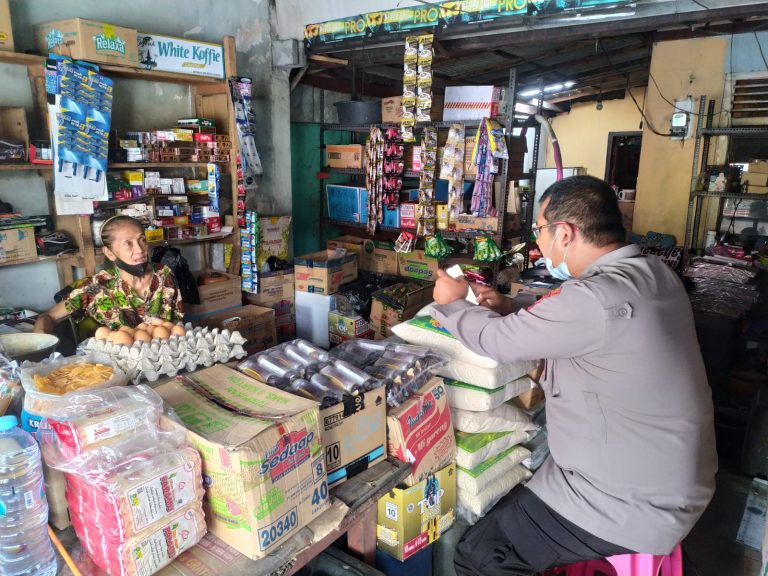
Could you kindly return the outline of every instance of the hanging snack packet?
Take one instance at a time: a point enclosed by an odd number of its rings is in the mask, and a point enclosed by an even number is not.
[[[439,259],[443,259],[452,254],[453,250],[446,242],[439,231],[433,236],[425,237],[425,247],[424,252],[425,256]]]
[[[479,235],[475,237],[474,244],[474,253],[473,260],[480,262],[495,262],[504,255],[502,252],[493,240],[489,237],[485,235]]]
[[[416,237],[413,233],[407,232],[402,232],[398,237],[395,242],[394,250],[398,253],[409,253],[413,251],[415,247],[416,243]]]

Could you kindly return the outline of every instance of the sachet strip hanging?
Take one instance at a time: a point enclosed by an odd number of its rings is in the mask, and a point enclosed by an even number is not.
[[[390,127],[385,130],[384,134],[383,157],[383,180],[382,184],[383,192],[383,203],[385,208],[390,209],[396,209],[399,205],[399,194],[403,186],[403,176],[405,169],[405,149],[399,131],[395,128]]]
[[[436,210],[433,203],[434,199],[435,173],[437,161],[437,130],[433,127],[425,127],[423,133],[421,144],[421,160],[422,166],[420,174],[420,185],[418,199],[418,203],[416,207],[416,236],[427,236],[434,235],[436,228]]]
[[[402,100],[403,112],[401,120],[401,135],[404,142],[415,142],[414,126],[418,122],[431,122],[432,92],[432,82],[433,74],[432,70],[433,48],[433,33],[417,36],[408,36],[405,40],[405,47],[403,77],[403,96]]]
[[[464,169],[465,147],[465,128],[463,124],[452,124],[448,136],[441,165],[440,179],[448,181],[448,206],[449,220],[454,219],[463,211],[464,193]]]
[[[477,131],[475,145],[472,156],[472,164],[479,166],[472,198],[471,207],[472,214],[478,216],[485,216],[492,213],[493,205],[493,180],[499,169],[497,159],[508,159],[508,153],[506,145],[503,127],[495,121],[485,118],[480,124]]]
[[[491,263],[496,261],[503,256],[503,253],[493,240],[489,237],[485,235],[477,235],[474,240],[474,252],[473,261]]]
[[[375,233],[377,225],[383,221],[383,210],[382,206],[383,196],[384,161],[384,138],[381,130],[375,126],[370,129],[369,139],[366,145],[366,188],[368,192],[367,201],[368,216],[367,221],[367,231],[371,234]]]

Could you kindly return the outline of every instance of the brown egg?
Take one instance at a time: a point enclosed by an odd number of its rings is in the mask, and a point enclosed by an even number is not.
[[[102,326],[97,329],[95,333],[95,338],[100,340],[104,340],[108,338],[108,337],[111,333],[111,331],[108,327],[104,326]]]
[[[122,331],[118,331],[113,333],[113,337],[112,341],[114,344],[121,345],[131,346],[133,344],[134,340],[132,336],[126,332]]]
[[[151,318],[150,320],[150,324],[154,326],[160,326],[164,324],[164,320],[163,320],[160,318]]]
[[[186,331],[184,327],[180,325],[176,325],[171,329],[171,333],[174,335],[180,336],[184,336],[186,335]]]
[[[136,326],[135,330],[141,330],[146,331],[149,326],[149,325],[143,322]]]
[[[130,334],[132,337],[135,331],[134,328],[133,328],[129,326],[121,326],[118,330],[129,334]]]
[[[108,342],[112,342],[114,337],[114,335],[118,332],[112,331],[110,330],[108,335],[106,337],[106,341]]]
[[[170,330],[169,330],[163,326],[157,326],[154,330],[152,335],[153,339],[158,339],[165,340],[170,337]]]
[[[151,334],[144,330],[139,330],[137,329],[134,334],[134,338],[135,342],[141,342],[150,343],[152,338]]]

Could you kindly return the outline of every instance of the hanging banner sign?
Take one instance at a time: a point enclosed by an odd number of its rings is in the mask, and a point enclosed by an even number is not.
[[[529,16],[547,16],[572,13],[581,13],[588,10],[635,7],[635,1],[622,0],[453,0],[425,4],[418,6],[364,14],[305,26],[304,38],[307,48],[355,38],[374,38],[394,33],[411,31],[437,27],[448,28],[456,25],[478,23],[498,20],[503,18]]]

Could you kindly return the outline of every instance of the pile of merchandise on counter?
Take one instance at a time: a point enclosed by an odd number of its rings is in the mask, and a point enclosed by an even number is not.
[[[705,257],[693,259],[683,272],[683,276],[690,281],[689,299],[694,310],[722,315],[732,318],[743,318],[759,299],[758,285],[754,282],[758,272],[750,265],[746,263],[725,262],[713,257]]]
[[[522,446],[536,435],[538,428],[515,401],[528,403],[537,386],[529,375],[537,366],[538,362],[522,362],[502,364],[468,350],[452,335],[429,316],[418,316],[392,328],[395,334],[409,343],[418,343],[447,356],[450,360],[436,370],[443,379],[456,433],[457,457],[457,513],[461,519],[472,525],[487,513],[496,502],[518,484],[530,478],[532,472],[521,463],[532,456],[530,450]]]
[[[112,576],[129,576],[154,573],[201,539],[207,530],[202,507],[203,495],[201,459],[197,451],[187,445],[183,433],[161,430],[162,399],[148,387],[138,386],[131,388],[117,387],[79,392],[65,397],[40,424],[38,435],[46,464],[65,473],[67,488],[66,492],[73,526],[82,546],[94,563]]]

